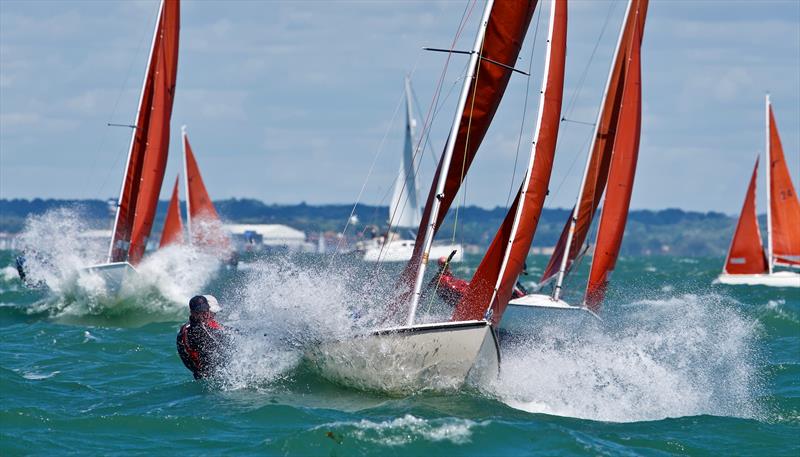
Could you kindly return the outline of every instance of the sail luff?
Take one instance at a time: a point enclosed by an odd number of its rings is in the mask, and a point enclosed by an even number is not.
[[[152,90],[150,110],[143,110],[146,117],[145,122],[137,123],[137,140],[144,149],[141,166],[141,173],[127,259],[133,264],[139,263],[143,255],[151,232],[166,167],[169,144],[170,123],[177,75],[179,33],[179,16],[180,8],[178,0],[165,0],[163,7],[161,25],[153,56],[151,79]]]
[[[550,179],[560,123],[560,116],[562,104],[567,32],[567,0],[551,0],[546,56],[540,93],[539,109],[525,178],[507,215],[480,264],[463,298],[457,305],[452,320],[467,320],[480,319],[488,315],[493,323],[499,323],[518,277],[522,271],[542,210]]]
[[[757,156],[735,231],[730,244],[723,268],[723,274],[760,274],[769,272],[768,260],[765,255],[758,222],[755,203],[757,186],[757,178],[759,161]]]
[[[768,100],[768,189],[768,206],[770,243],[768,260],[771,268],[777,261],[782,265],[797,265],[800,261],[800,204],[787,165],[772,107]]]
[[[609,276],[615,267],[626,225],[634,182],[639,149],[641,126],[641,42],[640,38],[644,24],[639,25],[640,13],[638,6],[634,14],[634,28],[632,37],[628,46],[623,93],[619,115],[620,119],[615,135],[607,188],[600,218],[592,263],[584,301],[584,305],[596,313],[604,298]]]
[[[437,171],[437,177],[433,184],[435,199],[430,194],[426,206],[427,219],[426,226],[420,224],[417,242],[415,246],[415,252],[419,244],[419,236],[423,236],[422,249],[422,257],[417,269],[408,318],[407,325],[413,325],[420,296],[429,254],[435,232],[442,200],[441,196],[445,190],[446,180],[454,150],[461,119],[467,100],[475,71],[478,64],[481,48],[490,16],[494,0],[487,0],[475,41],[460,95],[455,115],[445,149]]]
[[[108,262],[123,261],[127,259],[133,218],[129,207],[131,200],[135,202],[139,178],[141,172],[140,165],[141,161],[139,155],[141,149],[137,150],[136,145],[137,129],[144,114],[142,110],[148,90],[148,86],[153,68],[153,58],[159,38],[159,31],[162,24],[165,0],[161,0],[158,18],[155,24],[148,60],[148,64],[143,79],[136,115],[137,123],[132,130],[124,172],[119,194],[108,254]]]
[[[183,224],[180,211],[179,194],[178,185],[179,187],[179,176],[177,176],[174,185],[162,231],[162,234],[159,245],[159,249],[165,247],[171,244],[183,244]]]

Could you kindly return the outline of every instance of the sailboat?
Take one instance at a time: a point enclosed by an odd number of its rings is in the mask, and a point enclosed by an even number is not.
[[[227,260],[232,254],[229,237],[210,198],[200,173],[198,165],[188,139],[187,126],[182,126],[183,161],[187,214],[187,222],[188,242],[193,245],[217,255],[222,258]],[[184,228],[180,213],[178,190],[179,176],[175,182],[162,233],[160,248],[175,243],[184,243],[183,233]]]
[[[550,24],[540,107],[527,175],[509,211],[467,292],[457,305],[451,319],[445,322],[419,323],[417,314],[434,237],[455,197],[486,133],[507,86],[529,26],[537,1],[495,1],[487,0],[472,51],[466,52],[470,58],[449,137],[430,191],[417,235],[414,252],[399,280],[400,292],[389,318],[396,321],[406,309],[405,324],[381,329],[348,340],[320,344],[311,354],[325,375],[361,387],[393,391],[408,391],[420,388],[450,388],[460,386],[469,379],[478,381],[496,376],[499,370],[500,354],[496,329],[513,286],[522,269],[547,191],[552,164],[560,116],[566,48],[566,0],[551,0]]]
[[[541,285],[555,280],[552,294],[530,294],[509,302],[508,313],[523,316],[533,312],[571,310],[586,311],[593,315],[598,312],[616,262],[625,228],[637,162],[641,124],[641,45],[648,4],[648,0],[631,0],[628,5],[605,90],[576,203],[541,279]],[[590,226],[604,194],[605,198],[599,223],[589,278],[582,304],[574,305],[562,299],[565,278],[575,263],[586,251],[583,245],[587,238]]]
[[[787,270],[775,271],[775,267],[800,268],[800,205],[786,163],[769,96],[766,95],[766,151],[768,163],[766,172],[767,190],[767,247],[765,255],[756,213],[756,183],[758,164],[757,160],[753,171],[734,235],[727,254],[722,273],[715,282],[732,285],[759,285],[779,287],[800,287],[800,273]]]
[[[107,262],[91,266],[86,269],[99,274],[104,278],[108,292],[116,292],[120,288],[126,276],[136,273],[135,267],[142,259],[152,227],[166,166],[169,142],[171,116],[176,84],[178,55],[180,9],[179,0],[162,0],[156,25],[137,112],[137,119],[132,132],[127,162],[117,207]]]
[[[386,235],[367,244],[363,248],[364,252],[363,260],[369,262],[404,262],[410,260],[414,251],[415,241],[401,238],[391,229],[408,231],[420,225],[421,217],[417,180],[418,162],[420,155],[418,149],[420,145],[415,138],[415,133],[417,122],[414,115],[410,77],[405,76],[406,121],[404,149],[397,178],[395,182],[389,215],[389,229]],[[449,262],[460,262],[463,258],[463,250],[461,244],[434,244],[430,254],[433,258],[448,257],[455,251]]]

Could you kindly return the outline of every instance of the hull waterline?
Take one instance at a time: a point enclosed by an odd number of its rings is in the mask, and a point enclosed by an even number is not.
[[[129,262],[112,262],[85,267],[83,271],[99,275],[104,281],[106,292],[112,295],[118,294],[127,280],[138,275],[137,271]]]

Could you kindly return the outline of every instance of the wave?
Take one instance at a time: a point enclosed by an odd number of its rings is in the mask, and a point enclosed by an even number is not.
[[[537,328],[537,333],[504,349],[499,380],[484,389],[508,405],[525,411],[605,421],[628,422],[707,414],[753,418],[761,414],[757,400],[762,382],[759,376],[757,344],[759,323],[743,315],[729,299],[716,295],[687,294],[662,300],[640,300],[620,307],[615,314],[608,315],[603,325],[577,331],[546,322]]]

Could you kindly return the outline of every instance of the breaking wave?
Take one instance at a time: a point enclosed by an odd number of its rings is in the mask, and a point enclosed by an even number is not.
[[[200,292],[222,266],[214,255],[189,246],[175,245],[149,253],[136,268],[138,274],[127,276],[121,288],[116,292],[100,273],[85,268],[105,261],[108,239],[86,236],[90,229],[77,209],[59,208],[27,220],[25,228],[19,237],[24,255],[28,283],[50,292],[44,298],[29,307],[30,313],[43,313],[53,317],[68,320],[84,317],[96,318],[101,321],[132,318],[143,323],[168,319],[177,319],[184,311],[188,298]]]
[[[484,389],[510,406],[531,412],[617,422],[640,421],[707,414],[740,417],[758,417],[761,413],[757,400],[761,385],[757,366],[759,355],[755,349],[760,325],[735,309],[741,304],[720,296],[687,294],[663,300],[640,300],[621,307],[601,325],[576,332],[570,328],[547,323],[537,326],[537,334],[504,348],[500,379]]]

